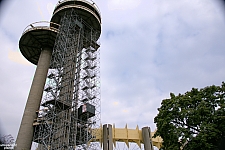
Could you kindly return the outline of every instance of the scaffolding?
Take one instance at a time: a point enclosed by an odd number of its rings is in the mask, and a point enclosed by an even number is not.
[[[66,11],[60,22],[59,31],[56,38],[51,60],[50,68],[48,72],[48,75],[40,108],[37,112],[38,116],[33,123],[34,131],[33,141],[38,143],[38,149],[43,150],[51,149],[52,150],[85,149],[91,148],[92,149],[97,149],[98,145],[92,133],[95,130],[100,128],[100,78],[99,61],[100,61],[98,37],[100,33],[87,24],[76,12],[75,9],[71,9]]]

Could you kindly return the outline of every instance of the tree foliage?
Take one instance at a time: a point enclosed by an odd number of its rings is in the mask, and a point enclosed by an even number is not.
[[[184,94],[180,94],[176,96],[172,93],[170,95],[170,99],[164,99],[161,104],[161,107],[157,109],[159,112],[158,114],[154,119],[155,124],[156,122],[157,130],[155,137],[160,135],[163,139],[163,150],[177,150],[181,148],[191,150],[205,150],[218,149],[218,145],[220,140],[225,137],[225,83],[223,82],[221,86],[210,86],[200,89],[192,88],[192,90],[187,92]]]

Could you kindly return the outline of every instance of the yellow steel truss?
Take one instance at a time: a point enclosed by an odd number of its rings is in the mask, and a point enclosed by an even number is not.
[[[128,129],[126,124],[125,128],[115,128],[115,125],[113,125],[112,130],[112,137],[114,145],[115,148],[116,146],[116,142],[124,142],[127,146],[129,149],[129,142],[131,142],[136,143],[141,149],[141,144],[143,144],[142,131],[143,130],[139,130],[139,128],[137,125],[136,129]],[[103,130],[102,126],[98,129],[93,129],[91,134],[97,138],[94,139],[101,143],[102,146],[103,142]],[[153,146],[156,146],[159,150],[161,146],[163,141],[163,139],[162,138],[157,136],[156,138],[152,138],[154,136],[155,132],[156,131],[152,132],[151,131],[151,140],[153,144]],[[90,142],[92,142],[91,140]]]

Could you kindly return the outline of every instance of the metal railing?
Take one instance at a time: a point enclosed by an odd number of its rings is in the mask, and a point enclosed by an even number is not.
[[[59,6],[57,5],[59,5],[63,2],[72,1],[81,1],[87,3],[92,6],[97,10],[100,15],[101,13],[99,8],[94,1],[90,0],[59,0],[55,8]]]
[[[40,22],[35,22],[29,25],[24,29],[23,34],[24,34],[32,30],[39,29],[48,29],[52,30],[56,32],[58,32],[58,29],[60,25],[56,23],[52,22],[44,21],[38,21]],[[51,26],[54,25],[58,28],[53,27]]]

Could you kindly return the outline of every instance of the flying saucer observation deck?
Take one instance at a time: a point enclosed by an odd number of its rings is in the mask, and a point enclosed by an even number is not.
[[[51,22],[53,22],[57,24],[60,24],[60,21],[66,11],[73,9],[74,9],[78,16],[80,16],[82,20],[82,24],[83,23],[91,29],[96,31],[98,32],[94,35],[93,40],[97,41],[99,39],[101,32],[101,20],[100,11],[97,6],[96,4],[89,0],[60,0],[56,6],[54,10],[53,15],[51,19]],[[58,27],[54,24],[51,24],[53,28],[54,27],[56,28]]]
[[[101,21],[100,12],[97,6],[93,2],[85,0],[60,0],[56,6],[54,10],[53,15],[51,21],[52,22],[59,23],[61,18],[65,11],[66,11],[73,8],[75,9],[77,14],[87,23],[93,28],[96,30],[102,31],[101,30]]]
[[[44,49],[48,49],[52,50],[54,46],[56,36],[58,31],[59,25],[52,22],[43,21],[39,22],[36,22],[31,24],[26,27],[20,39],[19,43],[19,47],[22,54],[27,60],[36,65],[37,65],[41,52]]]

